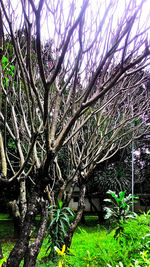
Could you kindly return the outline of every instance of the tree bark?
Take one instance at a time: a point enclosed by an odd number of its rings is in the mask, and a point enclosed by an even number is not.
[[[37,210],[37,200],[38,194],[36,190],[33,190],[32,195],[29,202],[28,208],[23,225],[20,236],[19,240],[17,241],[15,246],[11,252],[8,258],[6,267],[18,267],[25,254],[26,251],[29,244],[30,236],[31,236],[31,232],[36,214]]]
[[[81,219],[81,223],[84,225],[86,225],[86,221],[85,218],[84,213],[83,211]]]
[[[14,217],[13,219],[14,229],[14,237],[13,235],[14,239],[19,239],[21,230],[21,221],[19,215],[18,217]]]
[[[37,234],[35,242],[33,244],[29,244],[25,254],[24,261],[24,267],[34,267],[36,264],[36,260],[38,255],[40,251],[41,246],[43,241],[46,229],[48,214],[48,206],[46,201],[43,201],[45,202],[41,204],[41,217],[39,229]]]
[[[91,206],[91,208],[93,208],[97,214],[99,223],[104,223],[105,219],[104,220],[105,213],[103,209],[102,203],[103,201],[104,200],[100,198],[100,200],[99,211],[96,206],[92,201],[91,197],[89,196],[88,195],[88,199]]]
[[[10,201],[9,204],[10,209],[10,213],[13,219],[14,231],[14,239],[18,239],[20,237],[21,225],[21,219],[19,209],[19,207],[16,200],[12,200],[14,201]]]
[[[85,199],[86,185],[84,184],[81,185],[79,200],[78,203],[78,207],[75,218],[74,219],[69,228],[68,233],[65,237],[65,242],[66,248],[69,248],[71,244],[72,238],[75,230],[82,217],[83,212],[85,208]]]
[[[20,183],[20,200],[19,198],[20,202],[20,210],[21,222],[23,225],[23,223],[27,209],[26,194],[26,181],[24,180],[23,179]]]
[[[71,184],[69,191],[67,195],[67,197],[65,201],[65,206],[69,206],[69,202],[71,201],[72,195],[76,184],[78,180],[78,178],[79,177],[75,176]]]

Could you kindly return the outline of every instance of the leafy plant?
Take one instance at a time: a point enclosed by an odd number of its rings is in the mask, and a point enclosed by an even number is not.
[[[111,198],[103,200],[106,202],[107,202],[111,203],[111,207],[105,207],[104,209],[106,212],[105,219],[107,219],[111,218],[111,220],[117,224],[116,230],[115,233],[115,237],[117,237],[123,229],[123,224],[126,219],[130,218],[134,218],[136,215],[135,213],[130,210],[133,202],[134,200],[134,203],[137,198],[138,200],[137,196],[132,196],[130,193],[127,197],[126,195],[125,197],[126,191],[123,191],[118,194],[117,194],[113,191],[110,190],[106,193],[109,194]],[[108,231],[110,232],[114,229],[112,228]]]
[[[70,215],[73,216],[74,214],[72,210],[68,207],[63,207],[63,203],[64,202],[60,201],[58,202],[58,206],[54,205],[50,206],[49,209],[49,214],[52,218],[48,228],[48,246],[47,251],[50,251],[49,255],[53,260],[56,256],[55,247],[58,247],[58,249],[61,249],[65,242],[64,241],[64,237],[67,232],[68,228],[70,225]]]

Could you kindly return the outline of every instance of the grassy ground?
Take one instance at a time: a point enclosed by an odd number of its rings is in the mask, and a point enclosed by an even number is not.
[[[87,251],[90,251],[91,255],[95,252],[95,249],[98,249],[97,244],[97,242],[101,240],[105,240],[107,232],[106,228],[97,224],[97,220],[98,220],[97,216],[85,216],[86,221],[86,225],[80,225],[77,229],[74,235],[70,253],[71,256],[67,256],[68,258],[69,263],[68,263],[70,266],[86,266],[84,262],[85,261],[85,257],[87,257]],[[0,218],[0,237],[1,237],[3,253],[4,257],[8,256],[15,243],[13,240],[13,224],[11,220],[7,220],[8,216],[1,213]],[[57,264],[54,264],[47,259],[46,248],[47,250],[47,239],[45,239],[42,246],[38,259],[37,266],[45,267],[46,266],[57,266]],[[77,251],[77,256],[75,256],[75,255]],[[77,263],[74,265],[74,261]]]
[[[52,263],[47,257],[46,251],[47,247],[47,239],[44,240],[41,250],[38,257],[36,267],[54,267],[58,266],[58,260],[63,260],[63,267],[114,267],[118,266],[129,267],[150,267],[150,222],[149,218],[145,219],[145,217],[139,217],[138,221],[131,221],[126,227],[126,235],[131,239],[127,239],[126,237],[119,240],[114,239],[114,232],[108,235],[107,232],[107,227],[103,225],[99,225],[97,222],[97,217],[92,217],[86,216],[86,225],[79,225],[73,237],[72,243],[70,251],[61,258],[58,259],[56,263]],[[11,238],[13,235],[13,228],[12,221],[6,220],[7,218],[3,215],[2,221],[0,216],[0,232],[2,243],[2,247],[4,256],[7,257],[9,253],[14,245],[14,243]],[[147,242],[143,241],[144,235]],[[22,267],[23,263],[19,266]]]
[[[13,235],[13,226],[12,219],[9,218],[8,214],[0,214],[0,238],[1,240],[6,239],[11,239]]]
[[[69,252],[66,256],[66,266],[80,267],[81,266],[89,266],[87,265],[88,263],[90,267],[100,266],[95,264],[94,255],[98,250],[99,252],[99,244],[105,240],[107,235],[107,228],[96,223],[98,218],[96,216],[90,217],[92,216],[85,216],[86,221],[86,225],[79,225],[79,226],[75,232],[73,238],[71,248]],[[45,267],[46,266],[58,266],[58,264],[54,264],[51,262],[44,262],[45,258],[45,251],[47,244],[47,240],[45,239],[42,246],[40,253],[38,257],[38,261],[37,266]]]

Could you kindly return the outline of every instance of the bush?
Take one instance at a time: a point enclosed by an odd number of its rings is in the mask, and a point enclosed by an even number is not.
[[[139,260],[144,262],[145,259],[150,260],[150,215],[148,212],[147,214],[139,215],[137,215],[135,219],[130,219],[125,222],[123,226],[123,230],[122,234],[120,238],[121,244],[123,243],[128,247],[129,245],[132,249],[129,252],[129,256],[131,259],[134,258],[134,262],[138,261]],[[142,266],[147,266],[145,265],[139,265]],[[149,256],[148,254],[149,252]]]
[[[119,262],[122,264],[117,266],[125,266],[144,267],[149,267],[150,265],[150,227],[149,229],[150,223],[150,215],[148,212],[147,214],[137,215],[136,218],[129,219],[125,221],[122,225],[122,231],[119,236],[118,240],[116,240],[120,245],[120,250],[119,248],[116,257],[118,259],[113,262],[112,261],[111,265],[116,267]],[[108,259],[108,266],[111,266],[110,264],[110,260]],[[114,244],[114,246],[118,246],[116,245]],[[120,253],[122,250],[122,254]]]
[[[110,190],[106,193],[108,194],[110,198],[108,199],[104,199],[105,202],[111,203],[111,207],[105,207],[104,209],[106,213],[105,218],[105,219],[109,219],[111,222],[111,227],[109,231],[109,233],[114,229],[113,225],[115,224],[115,238],[118,238],[123,229],[123,225],[126,219],[127,220],[129,218],[134,218],[136,214],[130,210],[133,203],[134,202],[136,202],[137,198],[136,196],[132,196],[130,193],[127,197],[126,195],[126,191],[123,191],[118,194],[113,191]]]

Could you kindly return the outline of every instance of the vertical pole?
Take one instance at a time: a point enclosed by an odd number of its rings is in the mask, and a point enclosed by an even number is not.
[[[134,140],[132,140],[132,196],[134,196]],[[132,199],[132,212],[134,212],[134,199]]]
[[[134,132],[133,130],[132,137],[132,196],[133,198],[134,194]],[[134,199],[132,198],[132,208],[132,212],[134,212]],[[132,116],[133,118],[133,104],[131,107]]]

